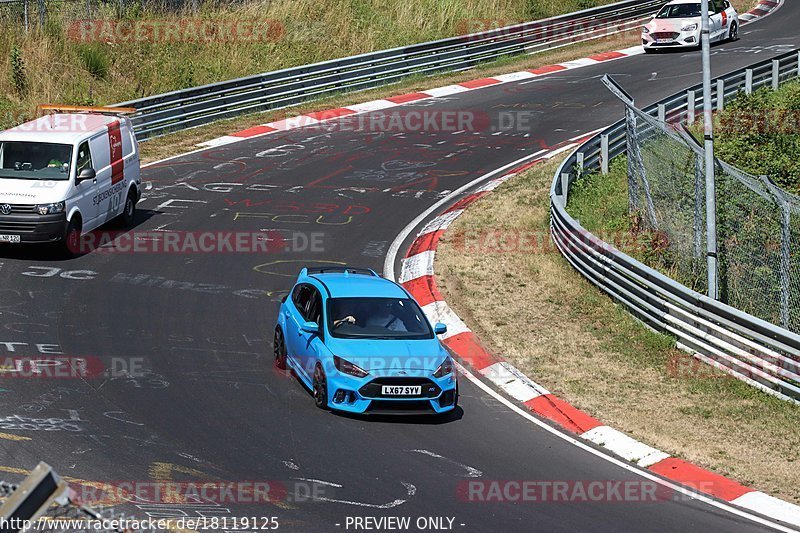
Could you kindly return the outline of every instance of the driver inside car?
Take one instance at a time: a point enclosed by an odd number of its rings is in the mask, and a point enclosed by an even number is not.
[[[365,326],[380,327],[391,331],[408,332],[407,328],[399,316],[401,310],[397,308],[397,304],[393,302],[381,302],[374,306],[365,321]]]

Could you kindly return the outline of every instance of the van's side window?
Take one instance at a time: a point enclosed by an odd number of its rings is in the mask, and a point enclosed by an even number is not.
[[[92,168],[92,160],[88,142],[85,142],[80,145],[78,149],[77,162],[76,169],[77,167],[76,175],[80,174],[81,171],[86,168]]]

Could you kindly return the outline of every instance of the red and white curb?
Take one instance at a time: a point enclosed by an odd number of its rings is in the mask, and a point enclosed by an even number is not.
[[[745,13],[739,15],[739,19],[744,23],[750,22],[756,19],[761,18],[771,13],[777,9],[783,4],[784,0],[761,0],[756,7]]]
[[[472,204],[495,189],[504,182],[535,165],[573,148],[584,140],[576,138],[530,162],[490,181],[456,203],[425,225],[411,245],[403,261],[398,280],[420,304],[431,322],[440,322],[447,325],[448,331],[440,338],[460,359],[506,394],[525,405],[527,409],[578,436],[610,451],[628,461],[695,490],[787,524],[800,527],[800,507],[742,485],[737,482],[667,454],[606,425],[554,395],[521,372],[510,363],[499,359],[483,348],[478,338],[446,303],[437,288],[434,271],[435,253],[440,239],[451,224]]]
[[[572,70],[583,67],[641,54],[643,50],[639,45],[631,48],[597,54],[590,57],[492,77],[483,78],[423,91],[399,95],[355,105],[301,115],[252,127],[242,131],[207,141],[197,145],[204,147],[217,147],[261,136],[314,125],[348,116],[383,110],[433,98],[439,98],[501,84],[539,77],[557,72]]]

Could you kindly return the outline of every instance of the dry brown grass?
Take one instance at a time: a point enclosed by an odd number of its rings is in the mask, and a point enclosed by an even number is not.
[[[585,280],[551,247],[543,253],[493,253],[475,246],[463,246],[462,233],[487,230],[535,232],[544,236],[548,226],[548,189],[555,167],[553,163],[519,176],[473,206],[451,227],[437,255],[436,274],[448,302],[494,352],[509,360],[536,381],[588,413],[646,443],[771,494],[800,504],[800,409],[727,378],[698,375],[680,376],[668,370],[671,358],[684,356],[667,337],[652,333]]]
[[[67,32],[74,19],[55,7],[50,12],[48,24],[43,28],[33,25],[31,33],[25,34],[18,23],[8,21],[8,8],[0,5],[0,100],[0,129],[16,122],[10,114],[32,113],[37,104],[48,102],[71,104],[108,104],[193,86],[356,54],[453,36],[485,24],[492,27],[559,14],[613,1],[608,0],[338,0],[266,0],[205,10],[196,15],[190,13],[134,12],[125,14],[134,21],[201,19],[212,24],[240,21],[276,21],[283,31],[264,41],[150,42],[138,40],[84,43],[70,39]],[[16,94],[10,80],[10,52],[13,46],[19,47],[28,73],[28,90],[26,94]],[[106,79],[92,81],[80,59],[80,51],[88,47],[107,60],[110,69]],[[113,20],[116,3],[109,3],[95,9],[92,18]]]

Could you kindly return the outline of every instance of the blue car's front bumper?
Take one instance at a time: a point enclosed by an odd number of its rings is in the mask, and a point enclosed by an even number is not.
[[[399,372],[385,371],[362,378],[357,378],[334,370],[327,375],[328,387],[328,405],[333,409],[346,412],[361,414],[439,414],[453,410],[456,404],[457,384],[455,373],[439,378],[434,377],[432,372],[426,371],[415,372],[407,371],[403,375]],[[404,385],[421,386],[421,394],[412,396],[387,396],[382,394],[383,385]]]

